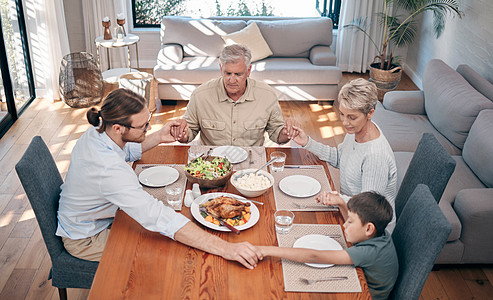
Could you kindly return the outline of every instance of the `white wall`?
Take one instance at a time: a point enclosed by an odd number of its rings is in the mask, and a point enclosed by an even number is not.
[[[461,64],[467,64],[477,72],[488,80],[493,83],[493,0],[459,0],[460,9],[465,13],[462,19],[449,17],[446,24],[445,30],[439,39],[435,38],[432,26],[432,13],[425,13],[415,42],[408,48],[406,62],[404,68],[406,72],[420,88],[421,86],[421,79],[426,65],[429,60],[437,58],[442,60],[454,69]]]

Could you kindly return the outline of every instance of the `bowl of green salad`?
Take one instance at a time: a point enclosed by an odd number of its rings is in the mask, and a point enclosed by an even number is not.
[[[198,183],[201,188],[211,188],[224,186],[231,176],[233,170],[232,165],[226,157],[209,156],[207,157],[199,157],[189,162],[184,168],[187,179],[192,183]]]

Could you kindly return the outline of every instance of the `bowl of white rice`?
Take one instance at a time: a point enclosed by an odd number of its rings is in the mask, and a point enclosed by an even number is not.
[[[256,169],[245,169],[235,172],[231,177],[230,182],[243,196],[248,197],[257,197],[263,194],[273,185],[274,181],[273,176],[269,173],[263,170],[261,170],[255,174]]]

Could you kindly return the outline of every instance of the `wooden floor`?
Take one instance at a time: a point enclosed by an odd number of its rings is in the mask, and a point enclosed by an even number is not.
[[[35,135],[40,135],[48,145],[64,178],[69,165],[71,150],[77,140],[89,126],[85,117],[86,109],[73,109],[60,102],[52,103],[46,100],[36,99],[28,109],[12,127],[0,141],[0,299],[58,299],[58,292],[51,285],[51,281],[47,280],[51,264],[34,215],[15,172],[14,167]],[[452,266],[441,268],[437,271],[433,271],[429,277],[420,299],[493,299],[493,266]],[[281,102],[284,117],[292,117],[298,119],[309,134],[317,140],[334,146],[342,141],[344,133],[337,114],[330,105],[319,105],[314,102]],[[181,117],[186,109],[186,101],[179,101],[177,105],[158,106],[158,111],[154,116],[152,122],[152,131],[157,130],[168,120]],[[68,289],[70,299],[87,299],[88,290]],[[417,88],[405,75],[398,89],[412,90]],[[359,74],[344,74],[343,83],[362,75]]]

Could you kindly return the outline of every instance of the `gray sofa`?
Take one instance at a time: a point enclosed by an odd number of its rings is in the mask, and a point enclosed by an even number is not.
[[[453,228],[448,240],[436,262],[440,264],[493,263],[493,85],[466,65],[459,66],[456,71],[440,60],[432,60],[427,64],[423,77],[423,91],[394,91],[386,94],[382,104],[378,103],[373,119],[379,125],[394,151],[397,163],[399,186],[423,132],[432,132],[457,163],[454,171],[439,203],[441,209]]]
[[[201,84],[220,75],[218,56],[225,44],[221,36],[239,31],[254,21],[273,54],[266,58],[253,63],[251,77],[266,82],[275,89],[280,100],[334,100],[337,96],[339,83],[343,75],[336,65],[336,57],[330,47],[332,40],[332,21],[328,18],[292,18],[270,17],[213,17],[205,19],[193,19],[188,17],[170,16],[163,18],[161,25],[161,49],[158,54],[157,63],[154,69],[154,75],[158,83],[158,96],[162,99],[183,99],[188,100],[192,91]]]

